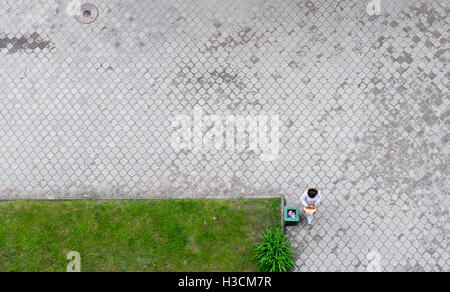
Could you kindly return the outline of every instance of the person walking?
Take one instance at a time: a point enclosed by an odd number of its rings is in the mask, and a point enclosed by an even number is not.
[[[313,215],[316,214],[318,205],[321,201],[322,199],[322,195],[320,191],[318,189],[314,188],[309,188],[308,190],[304,192],[301,196],[301,202],[303,206],[303,213],[305,213],[308,223],[309,224],[311,224],[313,219]]]

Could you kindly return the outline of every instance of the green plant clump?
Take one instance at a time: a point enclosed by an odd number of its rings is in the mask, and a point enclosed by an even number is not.
[[[286,239],[288,235],[284,235],[282,229],[279,228],[274,231],[270,230],[266,230],[262,237],[263,241],[257,244],[254,249],[255,259],[258,261],[257,266],[259,271],[264,272],[286,272],[294,268],[294,261],[293,248],[290,241]]]

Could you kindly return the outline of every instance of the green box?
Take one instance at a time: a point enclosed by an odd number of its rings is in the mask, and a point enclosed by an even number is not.
[[[296,225],[298,224],[300,220],[299,215],[300,215],[300,211],[299,207],[295,206],[286,206],[285,205],[283,214],[284,221],[286,225]],[[288,211],[291,210],[295,211],[295,217],[288,217]]]

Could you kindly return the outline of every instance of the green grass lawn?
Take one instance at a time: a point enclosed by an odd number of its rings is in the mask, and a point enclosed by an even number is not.
[[[266,228],[280,226],[280,199],[222,200],[200,200],[104,201],[22,201],[0,202],[0,271],[66,271],[67,263],[66,254],[70,251],[78,251],[81,255],[81,271],[255,271],[256,267],[253,255],[252,248]]]

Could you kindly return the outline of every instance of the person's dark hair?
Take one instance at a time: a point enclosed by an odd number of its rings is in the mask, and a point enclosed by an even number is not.
[[[309,188],[311,189],[308,189],[307,193],[310,198],[315,198],[318,193],[318,190],[314,188]]]

